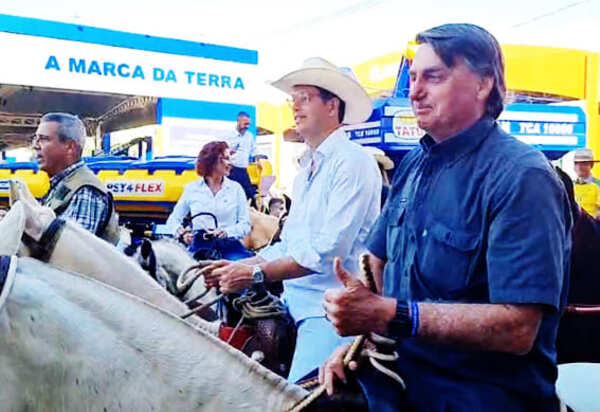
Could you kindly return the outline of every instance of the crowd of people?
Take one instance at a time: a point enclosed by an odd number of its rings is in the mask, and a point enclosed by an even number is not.
[[[297,329],[296,347],[288,379],[292,383],[317,372],[330,395],[347,375],[343,360],[353,336],[373,332],[395,338],[399,358],[395,365],[407,388],[401,407],[416,411],[559,411],[559,402],[554,387],[557,376],[555,340],[560,314],[565,304],[568,281],[572,218],[565,189],[543,154],[503,132],[496,120],[503,109],[505,90],[504,65],[499,43],[486,29],[470,24],[447,24],[418,33],[419,46],[410,69],[410,100],[419,126],[426,132],[419,145],[401,160],[391,183],[382,181],[382,170],[390,169],[362,147],[348,140],[342,126],[365,121],[371,113],[371,100],[359,83],[322,57],[305,60],[302,67],[277,80],[272,85],[290,95],[297,130],[307,145],[293,188],[291,209],[279,198],[269,200],[269,212],[277,218],[288,214],[280,242],[252,254],[238,241],[251,231],[248,202],[255,194],[245,169],[254,153],[248,113],[238,113],[236,131],[224,141],[209,142],[198,154],[196,166],[199,179],[187,185],[167,221],[193,254],[206,248],[206,241],[219,243],[220,254],[205,276],[206,285],[218,287],[224,293],[241,292],[253,286],[283,280],[283,300]],[[113,244],[118,225],[110,193],[81,160],[85,131],[79,118],[62,112],[44,115],[32,142],[40,167],[50,175],[50,190],[41,202]],[[590,150],[576,152],[576,194],[585,210],[597,217],[600,199],[598,182],[590,174],[595,161]],[[377,291],[373,292],[357,279],[358,256],[367,252]],[[183,225],[185,215],[192,215],[190,228]]]

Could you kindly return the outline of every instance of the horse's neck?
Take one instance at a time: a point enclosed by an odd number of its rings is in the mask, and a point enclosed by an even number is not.
[[[165,290],[152,279],[132,260],[108,243],[98,238],[82,228],[72,223],[68,222],[65,226],[52,254],[49,263],[66,270],[84,274],[94,279],[141,298],[155,305],[176,315],[181,315],[188,311],[186,306]],[[214,332],[217,327],[197,317],[189,318],[193,324]]]
[[[282,379],[210,335],[194,329],[178,319],[139,300],[81,276],[63,272],[31,259],[19,259],[19,268],[12,292],[0,314],[0,352],[5,360],[0,378],[0,397],[8,410],[21,410],[23,405],[34,405],[34,410],[43,406],[49,410],[98,410],[117,402],[124,410],[247,410],[258,411],[286,409],[305,396],[306,392]],[[6,400],[11,399],[21,403],[12,404]]]

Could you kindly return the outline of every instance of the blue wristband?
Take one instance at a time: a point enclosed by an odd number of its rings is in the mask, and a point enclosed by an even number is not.
[[[416,336],[418,332],[419,326],[419,312],[418,303],[414,301],[409,301],[411,310],[410,314],[412,326],[411,332],[411,336]]]

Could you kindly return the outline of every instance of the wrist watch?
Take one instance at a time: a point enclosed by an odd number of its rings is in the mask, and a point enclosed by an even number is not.
[[[263,270],[257,265],[256,264],[253,268],[252,275],[252,281],[253,285],[264,284],[265,280],[265,274]]]
[[[395,315],[393,319],[389,321],[388,326],[388,331],[391,336],[395,339],[400,339],[412,336],[411,335],[411,321],[409,312],[409,308],[407,302],[403,301],[398,301],[396,305],[396,311]]]

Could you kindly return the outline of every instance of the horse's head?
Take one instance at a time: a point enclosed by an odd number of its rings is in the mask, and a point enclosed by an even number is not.
[[[154,252],[150,241],[146,239],[142,239],[140,242],[133,242],[126,247],[125,246],[124,252],[126,255],[131,257],[135,259],[145,271],[146,271],[156,280],[157,262],[156,257]]]
[[[152,242],[145,238],[138,242],[133,242],[126,247],[123,251],[126,255],[132,257],[141,267],[145,271],[164,288],[169,289],[169,285],[170,281],[169,277],[165,271],[160,265],[153,248]]]

